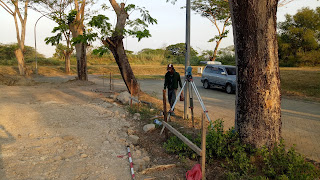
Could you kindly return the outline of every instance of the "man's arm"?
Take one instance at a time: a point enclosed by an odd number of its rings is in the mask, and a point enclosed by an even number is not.
[[[180,74],[178,72],[178,80],[180,87],[181,88],[182,88],[182,84]]]

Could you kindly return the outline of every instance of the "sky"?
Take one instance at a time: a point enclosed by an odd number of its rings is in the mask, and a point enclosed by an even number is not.
[[[153,18],[157,19],[158,23],[154,25],[150,25],[149,28],[152,37],[143,39],[140,42],[135,38],[128,37],[124,39],[125,48],[132,51],[137,52],[145,48],[157,49],[178,43],[184,43],[186,38],[186,10],[179,7],[185,6],[186,1],[182,0],[178,0],[176,4],[166,3],[166,0],[119,0],[116,2],[125,2],[128,4],[134,4],[141,7],[145,7],[150,13]],[[205,50],[213,50],[215,44],[207,41],[218,34],[216,29],[209,20],[191,11],[191,27],[190,31],[191,35],[191,46],[200,53]],[[47,57],[51,57],[55,51],[55,47],[45,44],[44,40],[45,38],[53,35],[50,31],[57,25],[52,21],[43,16],[38,22],[36,28],[36,35],[37,51],[43,54]],[[12,16],[1,7],[0,8],[0,22],[1,26],[0,31],[0,43],[4,44],[15,43],[17,42],[14,21]],[[284,15],[286,14],[296,15],[297,10],[306,7],[313,9],[320,5],[320,1],[316,0],[294,0],[293,2],[283,7],[278,8],[277,18],[278,22],[285,21]],[[42,15],[29,9],[27,23],[26,38],[25,45],[35,47],[35,40],[34,31],[36,22]],[[230,31],[227,38],[223,39],[219,47],[220,48],[224,48],[233,44],[232,25],[226,28]],[[115,23],[115,13],[110,11],[104,12],[100,9],[99,13],[104,13],[109,16],[111,22]],[[133,12],[130,17],[138,16],[137,12]],[[99,2],[109,5],[109,1],[100,1]],[[96,4],[94,8],[99,10],[100,4]],[[92,46],[99,46],[100,42],[96,42]]]

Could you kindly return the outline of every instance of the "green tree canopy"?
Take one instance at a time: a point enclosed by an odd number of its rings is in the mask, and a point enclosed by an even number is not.
[[[279,56],[281,65],[294,66],[301,66],[305,65],[312,66],[320,65],[320,11],[320,7],[318,7],[314,10],[307,8],[303,8],[298,11],[295,15],[291,15],[287,14],[285,21],[278,24],[279,28],[278,43],[279,41]]]
[[[184,64],[185,60],[185,56],[186,50],[185,43],[177,43],[179,44],[175,44],[167,46],[165,52],[165,58],[166,58],[168,63],[173,63]],[[191,47],[190,52],[191,62],[193,57],[194,59],[197,56],[198,52]]]

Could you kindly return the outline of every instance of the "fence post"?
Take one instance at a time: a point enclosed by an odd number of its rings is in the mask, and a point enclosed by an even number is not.
[[[112,76],[110,71],[110,92],[112,89]]]
[[[205,117],[204,113],[202,113],[202,131],[201,148],[202,151],[201,156],[201,162],[202,176],[202,180],[203,180],[207,179],[205,177],[205,167],[206,151],[206,129],[207,129]]]
[[[105,77],[103,72],[103,74],[103,88],[104,86],[104,79]]]
[[[163,109],[164,121],[167,122],[167,115],[166,100],[166,91],[164,88],[163,93]],[[168,139],[168,132],[166,128],[165,131],[165,138]]]

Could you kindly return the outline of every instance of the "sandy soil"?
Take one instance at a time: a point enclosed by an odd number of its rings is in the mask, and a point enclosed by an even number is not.
[[[111,92],[101,91],[101,87],[91,82],[81,82],[75,81],[59,82],[52,78],[48,81],[39,83],[32,80],[16,77],[12,79],[2,76],[2,85],[0,85],[0,179],[63,179],[110,179],[125,180],[131,178],[126,146],[130,145],[134,162],[140,159],[144,160],[146,168],[152,166],[170,162],[167,157],[163,157],[166,161],[149,154],[150,150],[160,148],[154,145],[149,147],[148,140],[140,136],[145,136],[141,131],[140,124],[135,122],[129,114],[124,106],[110,98]],[[136,173],[137,179],[146,179],[150,177],[157,179],[183,179],[185,171],[177,168],[166,172],[144,175]],[[133,145],[128,138],[128,132],[135,133],[141,137],[141,144]],[[134,164],[137,172],[139,167]]]

